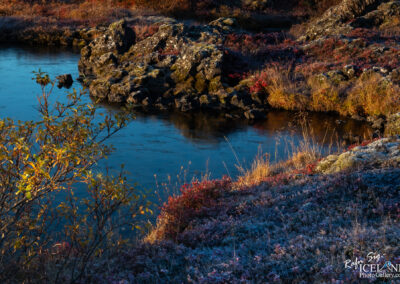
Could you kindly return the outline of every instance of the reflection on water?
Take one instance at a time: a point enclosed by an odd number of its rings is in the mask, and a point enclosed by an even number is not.
[[[271,111],[265,120],[251,125],[246,121],[225,119],[223,114],[198,113],[194,114],[180,113],[145,114],[137,113],[134,121],[110,140],[117,150],[99,166],[117,170],[120,164],[125,164],[125,169],[129,171],[131,180],[139,183],[143,188],[156,188],[155,175],[158,183],[167,181],[169,175],[173,183],[177,181],[182,182],[196,176],[209,172],[212,178],[217,178],[227,174],[233,176],[238,175],[237,164],[249,165],[261,147],[262,151],[282,160],[288,153],[288,141],[292,141],[296,146],[302,139],[303,128],[298,123],[303,120],[296,114],[284,111]],[[0,117],[10,117],[23,120],[37,119],[36,104],[36,96],[41,89],[32,80],[32,71],[40,68],[54,77],[60,74],[71,73],[74,79],[78,77],[77,63],[79,59],[79,54],[61,50],[49,49],[34,50],[16,47],[2,47],[0,51]],[[311,113],[307,115],[310,130],[321,147],[328,149],[332,141],[336,143],[344,133],[349,132],[362,136],[371,133],[370,128],[365,124],[337,116]],[[65,101],[65,90],[56,89],[54,95],[57,100]],[[340,125],[335,122],[339,119],[343,121]],[[81,87],[75,83],[74,88]]]
[[[225,141],[225,136],[237,131],[241,131],[247,128],[252,128],[260,135],[274,135],[280,132],[290,132],[294,135],[303,135],[303,130],[313,134],[316,142],[323,143],[328,143],[332,139],[341,139],[345,133],[351,133],[357,136],[369,138],[371,134],[371,128],[367,124],[357,121],[333,115],[314,113],[299,113],[280,110],[273,110],[268,113],[265,120],[252,123],[242,120],[234,120],[228,119],[222,114],[218,116],[208,113],[198,113],[194,114],[182,113],[173,113],[163,116],[159,115],[158,118],[167,120],[180,130],[182,135],[196,143],[217,143]],[[137,114],[140,118],[143,114]],[[337,124],[340,120],[340,125]]]

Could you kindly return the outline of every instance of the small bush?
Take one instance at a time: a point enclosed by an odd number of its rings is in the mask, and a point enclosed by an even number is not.
[[[28,280],[39,283],[56,282],[76,282],[84,275],[88,264],[102,257],[105,252],[118,247],[121,242],[120,228],[132,229],[139,224],[134,217],[147,211],[147,203],[141,204],[141,199],[135,188],[128,185],[122,172],[115,176],[93,172],[95,165],[110,153],[112,148],[102,143],[126,125],[129,115],[121,113],[115,116],[105,115],[103,122],[96,117],[96,109],[93,105],[81,103],[80,99],[85,92],[69,94],[69,102],[65,104],[57,103],[51,104],[49,98],[55,83],[44,73],[38,72],[35,79],[42,88],[42,95],[38,97],[41,121],[14,122],[10,119],[0,119],[0,282],[22,283]],[[75,193],[79,184],[82,197],[78,198]]]
[[[224,177],[222,180],[207,180],[200,182],[197,181],[190,184],[186,184],[181,187],[181,195],[177,196],[170,196],[167,203],[165,203],[157,220],[157,227],[147,236],[146,240],[149,242],[154,242],[158,240],[170,239],[174,240],[179,232],[180,233],[186,229],[192,219],[196,217],[205,216],[207,210],[214,207],[218,204],[218,200],[226,190],[228,190],[231,183],[229,178]]]

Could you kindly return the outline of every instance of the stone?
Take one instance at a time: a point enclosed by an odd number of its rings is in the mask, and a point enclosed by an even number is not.
[[[256,109],[252,109],[245,112],[244,111],[244,116],[249,120],[258,120],[265,119],[266,115],[262,110]]]
[[[392,21],[393,16],[400,15],[399,1],[371,0],[344,0],[339,4],[330,8],[320,17],[310,23],[305,36],[301,37],[301,40],[314,39],[320,38],[325,36],[340,35],[347,34],[355,28],[364,27],[362,28],[380,27],[383,23]]]
[[[58,82],[57,87],[60,88],[65,88],[69,89],[72,85],[73,83],[73,79],[71,74],[63,74],[65,75],[60,75],[56,77],[56,78]]]
[[[354,148],[341,154],[335,155],[331,155],[321,160],[316,167],[316,171],[325,174],[330,174],[346,170],[346,171],[357,170],[362,168],[373,167],[386,164],[397,165],[400,160],[400,137],[394,137],[393,139],[385,138],[379,139],[364,146],[361,145]]]

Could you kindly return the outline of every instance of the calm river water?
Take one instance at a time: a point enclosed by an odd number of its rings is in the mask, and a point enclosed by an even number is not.
[[[100,166],[118,170],[121,163],[125,164],[125,169],[130,172],[130,180],[142,188],[153,190],[163,183],[171,183],[170,188],[196,177],[209,173],[212,178],[218,178],[224,175],[235,177],[238,173],[237,164],[247,168],[260,151],[267,153],[274,159],[284,159],[290,152],[292,142],[296,146],[302,139],[302,128],[295,124],[297,114],[281,111],[274,111],[269,113],[266,120],[252,125],[245,121],[226,120],[221,116],[206,114],[185,114],[171,113],[155,115],[147,115],[137,114],[136,119],[109,141],[117,150]],[[21,120],[32,120],[38,117],[35,107],[40,88],[32,79],[32,71],[40,69],[50,74],[53,79],[56,75],[71,73],[75,80],[78,76],[77,64],[80,54],[54,48],[44,49],[35,49],[12,46],[8,47],[2,46],[0,50],[0,118],[10,117]],[[369,127],[365,124],[336,116],[319,114],[308,114],[311,130],[315,135],[317,143],[324,149],[328,149],[332,140],[336,146],[337,138],[336,133],[340,136],[349,131],[360,135],[370,132]],[[58,100],[66,101],[66,91],[56,89],[53,96]],[[338,118],[345,122],[339,125],[335,122]],[[73,88],[80,88],[79,83],[74,83]]]

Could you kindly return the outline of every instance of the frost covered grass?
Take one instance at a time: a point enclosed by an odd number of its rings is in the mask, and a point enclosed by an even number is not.
[[[220,194],[210,196],[212,200],[203,203],[203,208],[192,209],[198,213],[187,220],[186,226],[171,238],[166,235],[150,244],[146,242],[113,258],[107,271],[103,268],[93,268],[90,275],[96,275],[96,282],[125,281],[129,283],[156,282],[233,283],[274,282],[280,283],[321,282],[345,283],[359,281],[358,274],[344,266],[344,260],[363,257],[370,251],[378,252],[397,263],[399,259],[398,243],[400,239],[400,232],[398,225],[400,214],[398,207],[400,168],[376,168],[363,171],[351,170],[334,174],[320,175],[300,173],[289,175],[281,179],[276,175],[273,180],[263,182],[258,185],[241,190],[228,190],[223,187],[214,187],[218,182],[209,183],[216,192],[220,188]]]
[[[400,170],[398,166],[383,164],[363,168],[359,165],[331,174],[315,174],[316,156],[299,151],[287,161],[280,163],[279,171],[264,158],[258,160],[247,174],[256,180],[249,184],[224,180],[197,182],[183,187],[181,195],[172,197],[164,206],[157,226],[143,243],[112,258],[111,265],[107,271],[95,267],[90,273],[97,276],[93,280],[101,282],[113,282],[126,281],[130,283],[154,282],[225,283],[286,283],[323,282],[344,283],[361,281],[357,272],[345,267],[345,261],[364,258],[368,252],[378,252],[394,263],[400,263],[398,244],[400,237],[399,223],[400,210],[398,205],[400,201],[399,190]],[[394,148],[392,139],[369,141],[348,149],[354,151],[368,146],[382,152],[382,143]],[[310,145],[301,149],[313,149]]]

